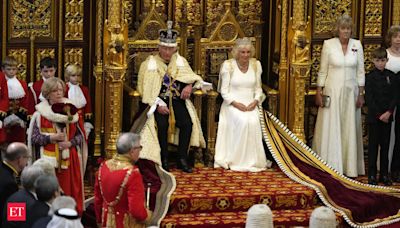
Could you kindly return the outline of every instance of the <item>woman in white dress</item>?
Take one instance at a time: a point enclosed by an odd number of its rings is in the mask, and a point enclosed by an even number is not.
[[[364,92],[365,78],[363,48],[360,41],[350,38],[353,26],[351,17],[347,15],[343,15],[337,21],[335,34],[336,32],[337,37],[324,41],[321,56],[321,62],[317,80],[316,106],[319,106],[314,135],[313,148],[326,162],[339,172],[350,177],[355,177],[365,174],[362,136],[361,113],[361,108],[364,103]],[[329,96],[331,101],[329,107],[323,107],[323,95]]]
[[[390,142],[389,152],[390,168],[392,179],[395,182],[400,182],[400,116],[399,111],[400,113],[400,107],[398,103],[396,110],[395,117],[395,121],[392,125],[392,132]],[[385,68],[392,71],[397,74],[399,80],[400,80],[399,76],[400,68],[400,26],[394,24],[388,31],[386,37],[386,41],[388,46],[387,51],[388,61],[386,64]]]
[[[232,50],[233,58],[225,61],[222,65],[220,72],[219,85],[218,87],[223,99],[219,116],[219,122],[216,143],[216,147],[214,167],[220,167],[237,171],[248,171],[255,172],[264,170],[272,164],[267,160],[262,141],[261,125],[259,113],[259,106],[265,98],[261,86],[261,76],[262,70],[260,62],[253,58],[255,50],[249,38],[237,39],[235,45]]]

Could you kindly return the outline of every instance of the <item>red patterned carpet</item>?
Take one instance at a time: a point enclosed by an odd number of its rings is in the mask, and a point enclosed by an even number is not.
[[[313,209],[317,206],[319,206],[317,196],[313,190],[296,183],[288,178],[280,170],[275,168],[262,172],[257,173],[245,172],[236,172],[222,169],[204,168],[198,168],[191,174],[187,174],[177,170],[172,171],[177,181],[177,186],[176,190],[172,196],[169,213],[162,222],[161,227],[190,228],[221,227],[245,227],[246,211],[254,204],[262,203],[266,204],[273,210],[274,222],[275,227],[308,226],[309,217]]]
[[[177,187],[171,199],[170,208],[168,214],[162,222],[161,227],[166,228],[241,228],[245,226],[247,211],[253,204],[264,203],[268,205],[273,211],[274,226],[277,228],[298,227],[307,227],[312,210],[316,207],[321,205],[316,194],[312,189],[303,186],[291,180],[276,167],[266,171],[257,173],[241,172],[236,172],[222,169],[204,168],[196,168],[192,174],[187,174],[177,170],[172,171],[176,177]],[[87,182],[85,188],[86,196],[92,196],[93,190]],[[337,217],[341,227],[347,227],[347,225],[340,216]],[[367,176],[362,176],[356,179],[362,183],[367,183]],[[400,188],[398,183],[392,187]]]

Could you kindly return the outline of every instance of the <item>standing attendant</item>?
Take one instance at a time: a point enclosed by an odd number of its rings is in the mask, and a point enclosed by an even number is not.
[[[320,70],[318,74],[317,83],[316,104],[319,108],[316,123],[312,147],[326,162],[340,173],[350,177],[354,177],[365,174],[363,145],[362,136],[361,109],[364,103],[364,93],[365,77],[363,48],[360,41],[351,38],[353,24],[351,17],[347,15],[343,15],[337,20],[335,32],[336,37],[325,41],[322,48]],[[329,107],[323,107],[323,95],[329,96],[331,100]]]

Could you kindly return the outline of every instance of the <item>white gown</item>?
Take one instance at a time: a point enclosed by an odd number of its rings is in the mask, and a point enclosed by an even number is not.
[[[221,106],[216,143],[216,147],[214,167],[220,167],[237,171],[248,171],[255,172],[264,170],[271,165],[271,161],[267,161],[262,142],[261,126],[258,108],[254,109],[253,111],[243,112],[232,106],[230,102],[235,101],[240,102],[247,106],[256,99],[261,103],[264,96],[261,87],[261,64],[253,58],[246,73],[240,71],[235,60],[228,60],[223,63],[220,74],[221,86],[220,92],[224,100]]]
[[[321,55],[321,63],[317,81],[317,86],[324,87],[323,91],[324,95],[329,95],[331,99],[330,107],[326,108],[319,108],[315,128],[313,144],[313,150],[317,152],[326,162],[339,172],[350,177],[355,177],[365,174],[362,136],[361,113],[361,109],[356,107],[356,103],[359,91],[358,86],[365,86],[365,77],[363,51],[360,41],[352,39],[349,40],[348,49],[344,56],[340,42],[338,38],[333,38],[325,41],[323,47]]]

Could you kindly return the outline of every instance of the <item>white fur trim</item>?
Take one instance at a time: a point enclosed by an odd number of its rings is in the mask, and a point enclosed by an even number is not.
[[[184,67],[184,60],[182,56],[180,56],[177,52],[176,66],[179,67]]]
[[[177,47],[178,46],[177,43],[171,43],[161,42],[160,40],[159,44],[160,46],[173,47]]]
[[[50,105],[47,100],[45,100],[35,106],[37,111],[38,112],[45,118],[52,122],[63,123],[74,123],[78,121],[79,120],[79,116],[77,112],[73,115],[73,119],[70,121],[68,120],[68,116],[56,113],[53,112]],[[64,103],[68,103],[72,104],[72,103],[69,99],[65,98],[63,100]]]
[[[154,56],[150,56],[148,63],[147,68],[149,71],[156,71],[157,69],[157,63],[155,59],[154,60]]]

